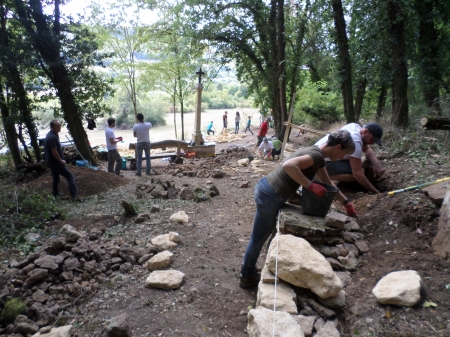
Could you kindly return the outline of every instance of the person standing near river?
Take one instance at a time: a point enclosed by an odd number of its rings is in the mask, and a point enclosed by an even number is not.
[[[134,125],[133,129],[132,129],[134,137],[137,137],[136,148],[137,157],[136,170],[135,176],[141,176],[142,162],[142,153],[144,150],[146,161],[146,174],[150,175],[151,171],[151,167],[150,152],[151,147],[149,131],[152,127],[152,124],[149,122],[144,122],[144,117],[142,113],[138,113],[136,116],[138,123]]]
[[[122,164],[122,159],[117,149],[117,143],[122,141],[122,137],[117,137],[116,139],[113,128],[115,127],[115,119],[110,117],[107,121],[108,126],[105,130],[106,143],[108,152],[108,166],[107,171],[111,173],[115,173],[116,175],[120,175]],[[115,167],[114,165],[115,162]]]

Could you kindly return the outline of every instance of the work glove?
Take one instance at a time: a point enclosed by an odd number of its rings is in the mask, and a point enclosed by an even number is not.
[[[348,216],[353,217],[357,217],[357,214],[355,209],[352,203],[350,202],[348,202],[345,206],[347,213]]]
[[[307,189],[316,195],[320,198],[326,195],[327,194],[327,190],[322,186],[316,183],[312,182],[311,182],[308,187]]]

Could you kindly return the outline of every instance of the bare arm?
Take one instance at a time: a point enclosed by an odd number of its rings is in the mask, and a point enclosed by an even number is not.
[[[114,138],[109,138],[111,144],[115,144],[119,142],[120,142],[120,141]]]
[[[378,194],[380,193],[368,180],[364,173],[362,166],[362,162],[361,159],[350,157],[349,159],[352,170],[352,174],[356,181],[369,191],[374,192],[372,193]]]
[[[385,170],[379,161],[371,147],[367,146],[363,146],[363,151],[367,159],[368,159],[373,163],[374,167],[374,172],[376,177],[382,177],[385,172]]]
[[[305,187],[308,187],[311,181],[303,174],[301,170],[309,167],[314,164],[312,157],[308,155],[302,156],[290,159],[283,164],[283,170],[295,181]]]
[[[133,133],[134,137],[137,137],[137,133],[134,131]]]
[[[330,179],[325,167],[323,167],[319,169],[317,173],[317,176],[322,183],[325,183],[333,186],[336,187],[335,185]],[[340,202],[343,203],[347,200],[347,198],[339,189],[338,194],[338,196],[337,197]]]
[[[66,164],[66,161],[61,158],[58,152],[56,147],[52,147],[52,154],[55,159],[62,164]]]

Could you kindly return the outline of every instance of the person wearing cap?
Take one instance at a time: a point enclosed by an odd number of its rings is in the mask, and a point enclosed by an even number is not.
[[[269,126],[270,118],[267,118],[261,125],[261,126],[257,135],[258,140],[256,146],[254,147],[259,147],[267,133]]]
[[[213,131],[214,126],[213,128],[213,121],[212,121],[207,125],[206,129],[207,133],[207,136],[208,134],[209,136],[211,131],[214,136],[215,130],[215,128]]]
[[[341,160],[331,162],[326,157],[326,167],[328,174],[333,181],[346,182],[356,181],[367,190],[376,194],[380,193],[372,184],[369,180],[363,167],[363,163],[362,156],[364,155],[373,167],[373,173],[376,178],[382,177],[385,171],[383,167],[377,158],[374,152],[369,145],[375,144],[382,146],[381,139],[383,135],[383,129],[379,124],[370,122],[362,126],[355,123],[346,124],[341,130],[349,131],[355,143],[355,151],[351,154],[346,156]],[[314,144],[320,146],[326,142],[328,134]]]
[[[259,147],[259,151],[260,153],[263,157],[270,156],[273,148],[272,142],[270,141],[265,137],[263,137],[263,141],[261,143]]]
[[[239,286],[244,289],[257,285],[260,279],[260,274],[256,268],[256,263],[265,242],[276,227],[276,221],[279,211],[287,201],[295,198],[300,185],[319,197],[323,197],[327,192],[325,188],[312,180],[316,175],[324,183],[334,186],[326,171],[324,158],[328,157],[332,161],[341,159],[346,155],[354,152],[355,145],[349,131],[340,130],[330,134],[326,143],[320,146],[312,146],[298,150],[291,155],[288,160],[260,180],[254,188],[254,194],[256,205],[256,210],[251,237],[245,252],[241,269]],[[345,206],[348,216],[356,216],[356,211],[353,206],[343,194],[339,191],[336,198]]]

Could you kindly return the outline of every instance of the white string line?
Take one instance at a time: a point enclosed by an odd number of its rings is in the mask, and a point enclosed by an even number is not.
[[[278,247],[279,227],[280,211],[279,209],[277,223],[276,243],[276,253],[275,274],[274,293],[274,315],[273,324],[272,337],[275,337],[275,333],[276,315],[276,309],[277,289],[277,281],[278,261]]]

